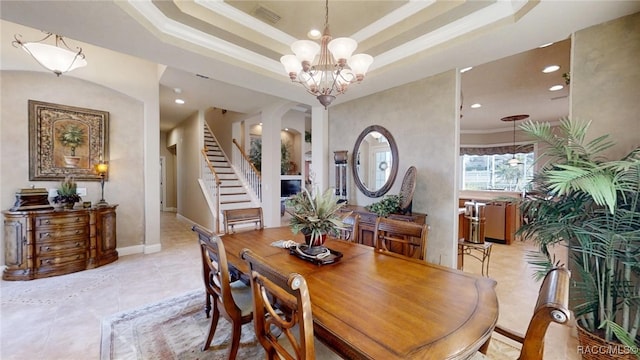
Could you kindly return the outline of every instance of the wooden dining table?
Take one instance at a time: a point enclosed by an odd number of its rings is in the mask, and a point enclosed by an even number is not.
[[[301,244],[305,241],[300,234],[294,236],[289,227],[280,227],[222,235],[230,267],[244,275],[248,274],[248,266],[240,257],[241,251],[246,248],[263,257],[271,266],[284,275],[294,272],[304,276],[308,284],[312,306],[315,336],[347,359],[466,359],[473,355],[490,337],[498,318],[498,304],[494,280],[418,260],[412,260],[377,251],[371,247],[335,239],[327,239],[325,246],[343,255],[336,263],[318,265],[291,254],[289,250],[270,245],[277,240],[293,240]]]

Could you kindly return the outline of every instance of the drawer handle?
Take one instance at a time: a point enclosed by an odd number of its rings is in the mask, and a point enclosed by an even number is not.
[[[78,242],[76,242],[76,247],[80,247],[81,244]]]
[[[51,260],[45,260],[46,265],[47,264],[51,264]]]
[[[46,224],[50,224],[50,220],[45,220],[44,223]]]
[[[47,251],[50,251],[52,249],[48,246],[44,248],[46,252]]]
[[[76,222],[79,222],[80,220],[80,219],[78,216],[76,219]]]
[[[76,232],[76,234],[80,234],[80,230],[76,230],[75,234]]]
[[[80,259],[82,257],[79,255],[77,255],[76,259]]]
[[[46,233],[45,232],[44,237],[51,237],[50,233]]]

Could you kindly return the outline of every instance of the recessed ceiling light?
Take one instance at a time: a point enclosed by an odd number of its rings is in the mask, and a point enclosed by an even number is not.
[[[539,48],[542,48],[547,47],[553,44],[553,42],[549,42],[551,43],[547,43],[539,46]]]
[[[173,91],[174,89],[174,93],[179,94],[183,91],[182,90],[181,88],[174,88]]]
[[[262,126],[263,124],[264,123],[260,122],[259,125]]]
[[[554,72],[560,69],[560,66],[556,65],[551,65],[546,67],[541,71],[544,73],[549,73]]]
[[[551,91],[557,91],[562,89],[565,87],[562,85],[555,85],[551,87],[548,89]]]
[[[178,104],[182,105],[183,104],[186,102],[182,99],[175,99],[175,103]]]
[[[474,67],[466,67],[462,69],[461,68],[460,73],[462,73],[466,72],[472,69]]]
[[[476,104],[472,104],[470,107],[474,109],[482,107],[482,105],[478,103],[474,103]]]
[[[287,128],[285,128],[284,131],[289,131],[289,129]]]
[[[320,38],[322,34],[320,31],[321,30],[313,29],[309,31],[307,35],[310,39],[318,39]]]

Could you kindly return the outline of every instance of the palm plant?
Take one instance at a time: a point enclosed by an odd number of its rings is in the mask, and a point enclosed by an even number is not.
[[[575,274],[570,296],[573,310],[582,328],[609,341],[616,340],[631,348],[638,348],[638,328],[640,324],[640,288],[638,281],[640,274],[640,147],[618,160],[608,161],[599,154],[614,144],[605,135],[584,143],[589,124],[562,119],[556,135],[548,123],[526,122],[520,127],[527,133],[548,146],[538,161],[544,157],[548,160],[533,179],[534,193],[530,193],[520,206],[525,222],[518,232],[525,239],[532,239],[538,247],[537,251],[531,254],[530,262],[537,267],[539,277],[560,262],[552,256],[552,247],[558,245],[567,246]]]

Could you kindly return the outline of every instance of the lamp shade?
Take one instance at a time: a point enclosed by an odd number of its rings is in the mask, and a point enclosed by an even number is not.
[[[328,44],[328,49],[332,54],[335,60],[346,60],[350,58],[352,54],[355,50],[357,46],[357,42],[352,39],[344,37],[340,37],[332,40]]]
[[[352,71],[357,75],[364,76],[368,70],[368,69],[373,62],[373,57],[367,54],[357,54],[348,59],[348,64]]]
[[[302,65],[298,59],[295,55],[285,55],[280,58],[280,62],[284,65],[285,70],[288,74],[295,73],[297,74],[302,69]]]
[[[300,62],[306,61],[310,63],[312,62],[320,50],[320,45],[315,42],[308,40],[299,40],[294,42],[291,46],[292,50],[299,61]]]
[[[23,49],[33,57],[40,65],[57,74],[59,74],[73,70],[87,65],[86,61],[83,57],[72,51],[59,47],[41,43],[36,43],[32,42],[22,44]]]
[[[104,173],[106,173],[108,170],[108,164],[104,163],[100,163],[95,166],[97,172],[101,174]]]

